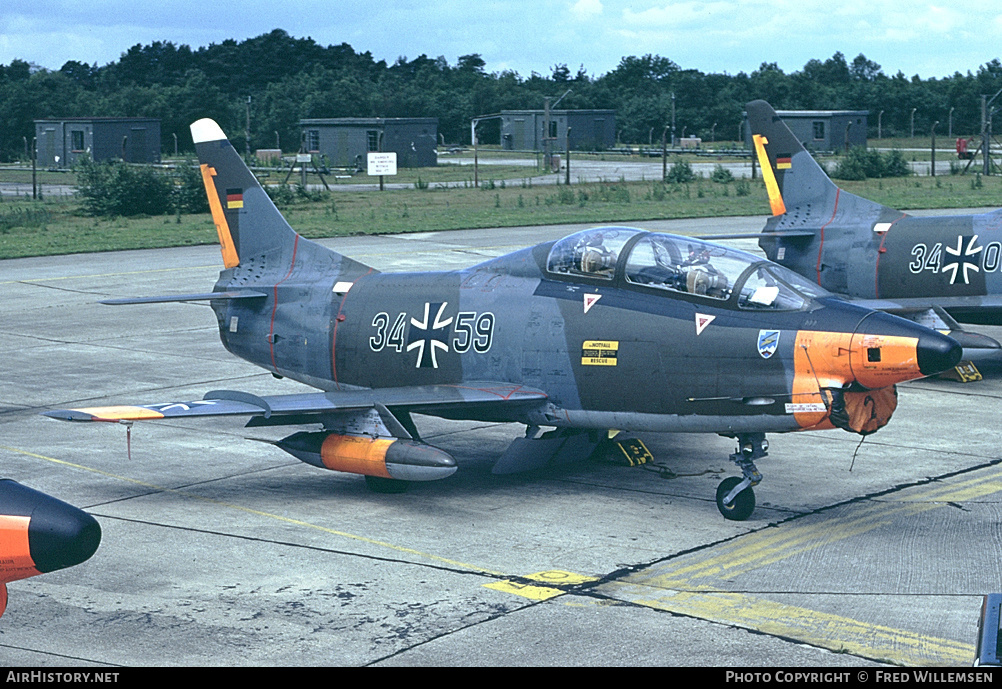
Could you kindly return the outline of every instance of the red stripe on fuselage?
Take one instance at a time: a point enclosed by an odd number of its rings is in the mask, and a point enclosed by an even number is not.
[[[891,223],[883,234],[880,245],[877,252],[875,268],[874,298],[878,299],[880,298],[879,287],[879,266],[881,253],[884,251],[884,245],[888,233],[898,221],[907,216],[903,212],[900,217],[895,220]]]
[[[331,355],[332,369],[332,378],[336,389],[340,389],[337,377],[336,360],[336,343],[338,324],[340,323],[344,302],[351,290],[349,289],[342,297],[338,312],[334,320],[334,325],[332,331],[332,351]],[[366,274],[366,276],[373,272],[371,267]],[[352,287],[360,278],[359,278],[352,282]]]
[[[820,238],[821,242],[819,249],[818,257],[816,266],[817,280],[817,284],[821,285],[820,271],[821,269],[821,260],[824,241],[824,231],[827,226],[831,224],[835,217],[837,210],[841,189],[836,187],[836,198],[832,215],[828,222],[823,225],[820,230]]]

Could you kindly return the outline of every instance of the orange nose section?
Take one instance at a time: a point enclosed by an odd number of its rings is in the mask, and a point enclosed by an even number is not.
[[[939,373],[956,366],[962,355],[962,348],[957,342],[946,336],[920,325],[883,313],[873,313],[863,318],[852,337],[849,358],[853,379],[861,385],[871,389],[887,387],[897,383]]]
[[[794,375],[791,410],[801,428],[815,427],[826,420],[830,396],[821,390],[828,388],[844,388],[854,384],[870,389],[886,388],[898,383],[938,373],[949,369],[959,363],[963,348],[951,338],[907,320],[879,312],[871,312],[860,319],[853,333],[798,330],[794,352]]]
[[[31,556],[28,531],[30,518],[23,516],[0,515],[0,581],[8,582],[35,576],[41,573]]]
[[[901,382],[939,373],[955,366],[962,356],[962,347],[954,340],[937,332],[906,320],[883,313],[874,312],[861,319],[854,333],[817,331],[799,331],[796,338],[795,359],[798,376],[804,376],[822,387],[844,386],[854,382],[869,389],[883,388]]]
[[[7,603],[6,583],[69,567],[88,559],[97,549],[100,539],[100,527],[95,519],[81,510],[57,499],[8,479],[1,479],[0,484],[0,616],[4,613]]]
[[[849,364],[853,379],[861,385],[870,389],[881,388],[922,376],[918,362],[918,338],[898,336],[879,335],[855,333],[851,340],[849,355]]]

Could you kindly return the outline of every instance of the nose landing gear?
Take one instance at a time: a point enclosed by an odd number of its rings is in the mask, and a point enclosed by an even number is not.
[[[762,476],[753,461],[767,456],[768,442],[763,433],[738,434],[738,451],[730,455],[730,459],[742,469],[743,478],[729,477],[720,483],[716,492],[716,499],[718,510],[728,520],[741,521],[746,520],[754,510],[755,498],[752,488],[762,480]]]

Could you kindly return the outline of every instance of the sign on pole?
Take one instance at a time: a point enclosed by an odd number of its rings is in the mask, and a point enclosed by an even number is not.
[[[367,155],[367,174],[371,176],[397,175],[397,156],[396,152],[369,152]]]

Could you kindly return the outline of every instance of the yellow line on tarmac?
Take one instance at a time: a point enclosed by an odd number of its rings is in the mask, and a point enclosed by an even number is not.
[[[894,497],[895,501],[906,502],[914,502],[923,501],[943,503],[967,501],[1002,491],[1002,470],[988,476],[965,479],[955,482],[938,482],[930,485],[919,491]]]
[[[632,603],[691,617],[744,628],[798,641],[837,652],[843,652],[902,665],[956,666],[970,664],[976,652],[973,645],[868,623],[836,615],[778,603],[742,594],[707,591],[665,591],[612,581],[599,587],[598,591]]]
[[[800,522],[748,534],[716,548],[712,557],[700,558],[698,553],[665,567],[643,572],[634,580],[653,586],[690,588],[698,580],[731,578],[760,567],[880,528],[894,520],[942,507],[948,503],[971,500],[1002,491],[1002,471],[985,476],[963,479],[955,484],[938,483],[925,486],[887,502],[874,502],[852,505],[843,516],[814,523]]]
[[[161,492],[172,493],[188,499],[195,500],[298,526],[316,530],[349,539],[412,555],[464,569],[501,577],[512,575],[498,572],[474,565],[453,560],[417,550],[366,537],[332,529],[311,523],[210,498],[194,495],[184,490],[169,488],[90,467],[7,446],[0,445],[0,449],[14,453],[97,474],[152,489]]]
[[[715,548],[712,557],[700,558],[698,553],[677,561],[666,567],[646,571],[637,576],[647,579],[644,583],[669,587],[687,587],[697,580],[731,578],[751,570],[771,564],[797,554],[864,533],[889,522],[890,518],[884,505],[883,513],[870,515],[864,514],[851,519],[823,521],[819,523],[803,523],[788,525],[749,534]]]
[[[548,600],[562,595],[567,591],[563,589],[545,585],[546,584],[575,585],[596,580],[593,578],[562,570],[551,570],[527,575],[520,579],[525,580],[539,582],[544,585],[530,584],[525,581],[515,581],[508,579],[483,585],[484,587],[527,598],[531,600]]]
[[[600,585],[594,592],[639,605],[727,625],[737,626],[835,651],[906,665],[962,665],[970,663],[975,651],[973,645],[874,624],[746,595],[716,590],[703,582],[713,583],[873,529],[905,516],[941,507],[949,502],[968,500],[1002,491],[1002,471],[987,476],[965,479],[956,484],[934,484],[889,502],[852,505],[846,519],[833,518],[817,524],[799,523],[756,532],[719,547],[711,558],[692,562],[699,554],[619,580]],[[323,532],[466,569],[502,577],[509,575],[369,538],[153,484],[15,448],[0,445],[0,449],[121,480],[160,491]],[[561,590],[544,586],[557,575],[566,580],[572,574],[556,571],[523,577],[538,580],[543,587],[502,582],[492,588],[542,600],[560,595]]]
[[[951,502],[969,501],[1002,491],[1002,470],[990,474],[928,484],[887,500],[853,504],[819,522],[798,521],[752,533],[716,547],[709,558],[697,553],[601,586],[598,590],[617,599],[723,624],[730,624],[808,643],[812,645],[906,665],[953,665],[970,663],[976,651],[972,645],[871,624],[844,617],[719,590],[724,583],[746,572],[874,530],[901,518],[940,508]]]

